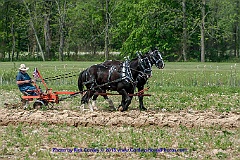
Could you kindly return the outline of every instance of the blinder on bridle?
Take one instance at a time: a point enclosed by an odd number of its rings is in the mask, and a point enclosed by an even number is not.
[[[163,69],[165,65],[163,61],[163,59],[159,51],[157,50],[153,50],[155,51],[151,51],[150,56],[150,60],[151,60],[153,64],[155,64],[156,67],[160,69]]]

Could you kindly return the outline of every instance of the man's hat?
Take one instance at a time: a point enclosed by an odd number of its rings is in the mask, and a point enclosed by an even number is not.
[[[25,64],[21,64],[19,70],[23,71],[27,71],[29,68],[30,67],[26,67]]]

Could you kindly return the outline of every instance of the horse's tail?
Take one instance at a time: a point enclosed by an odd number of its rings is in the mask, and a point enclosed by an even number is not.
[[[84,75],[83,75],[85,72],[85,70],[81,72],[78,78],[78,87],[79,91],[83,91],[84,86],[83,83],[84,79],[83,81]]]

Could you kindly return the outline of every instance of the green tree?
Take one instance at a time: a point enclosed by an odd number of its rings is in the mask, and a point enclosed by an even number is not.
[[[207,31],[207,35],[206,42],[207,48],[206,52],[207,54],[207,58],[211,61],[220,61],[225,60],[232,56],[233,55],[237,56],[237,42],[238,44],[237,34],[239,37],[238,30],[236,30],[236,28],[239,23],[238,21],[237,23],[237,3],[232,3],[232,0],[219,1],[215,0],[211,0],[207,3],[209,8],[208,15],[206,25]]]
[[[94,53],[98,50],[102,50],[104,46],[104,24],[105,26],[104,20],[105,14],[104,14],[102,5],[101,1],[90,0],[85,0],[81,1],[78,1],[74,3],[74,7],[68,11],[69,22],[67,28],[68,26],[68,36],[69,50],[76,51],[74,52],[83,51],[91,51]]]
[[[122,18],[114,32],[116,34],[114,38],[117,39],[122,39],[123,44],[121,50],[123,55],[127,55],[130,53],[133,57],[136,51],[140,49],[145,51],[153,47],[158,47],[160,50],[168,52],[177,52],[180,50],[181,34],[182,34],[181,27],[181,18],[179,19],[181,16],[179,10],[181,10],[181,4],[176,1],[168,1],[156,0],[152,1],[148,0],[138,0],[132,1],[124,1],[119,8],[119,14],[126,13],[121,16]],[[120,38],[123,36],[125,38]]]

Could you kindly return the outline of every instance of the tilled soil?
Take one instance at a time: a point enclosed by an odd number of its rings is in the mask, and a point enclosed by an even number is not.
[[[35,125],[44,123],[51,124],[64,124],[70,126],[126,126],[126,125],[134,127],[151,126],[149,125],[157,126],[161,126],[176,127],[181,125],[188,127],[214,127],[219,126],[219,127],[232,129],[240,127],[240,113],[222,113],[211,111],[191,111],[185,110],[177,113],[156,111],[149,111],[129,110],[125,112],[113,111],[115,112],[103,111],[96,111],[92,112],[88,111],[82,112],[75,110],[59,110],[55,109],[47,110],[25,110],[16,108],[14,109],[4,108],[0,108],[0,125],[5,126],[10,124],[15,125],[22,123],[26,124]]]
[[[92,112],[88,111],[81,111],[78,106],[72,107],[73,109],[69,109],[70,104],[68,104],[72,102],[63,102],[56,107],[52,108],[48,108],[45,110],[39,109],[25,110],[22,108],[22,104],[17,104],[22,100],[12,91],[8,92],[2,92],[0,95],[1,102],[0,109],[0,126],[5,126],[10,124],[17,125],[21,123],[30,124],[30,125],[46,123],[49,124],[64,124],[70,126],[128,126],[136,127],[149,126],[161,126],[176,127],[180,126],[193,127],[220,127],[224,128],[235,129],[240,127],[240,112],[226,112],[220,113],[213,109],[203,110],[191,110],[187,109],[176,112],[167,112],[163,110],[157,110],[139,111],[139,109],[132,110],[130,109],[124,112],[115,111],[111,112],[100,108],[100,110]]]

